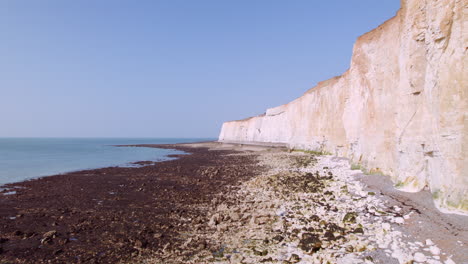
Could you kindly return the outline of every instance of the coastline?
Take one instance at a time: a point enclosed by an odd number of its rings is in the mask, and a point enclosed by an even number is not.
[[[191,227],[187,225],[188,219],[198,219],[203,222],[205,217],[198,207],[211,201],[213,195],[224,191],[243,179],[253,176],[255,171],[253,158],[245,157],[231,158],[226,155],[237,152],[228,150],[210,151],[206,148],[194,148],[172,145],[152,145],[161,148],[176,148],[192,155],[177,155],[175,159],[137,168],[112,167],[44,177],[27,181],[6,185],[14,194],[0,196],[0,260],[12,263],[116,263],[151,254],[169,243],[166,249],[177,246],[183,232]],[[202,168],[221,167],[225,170],[229,168],[231,173],[219,175],[215,178],[201,174]]]
[[[468,243],[468,228],[465,216],[443,215],[426,201],[427,194],[409,194],[396,191],[382,176],[367,175],[351,170],[347,160],[330,156],[319,156],[301,152],[289,152],[280,147],[201,142],[197,143],[135,146],[179,149],[190,154],[176,155],[177,159],[150,164],[139,162],[145,166],[136,168],[114,167],[81,171],[46,177],[8,185],[17,187],[14,194],[0,196],[0,263],[126,263],[305,263],[313,263],[321,257],[337,263],[396,263],[424,255],[427,263],[463,263],[468,257],[463,250]],[[356,214],[354,224],[342,220],[347,213]],[[321,241],[319,248],[311,246],[315,240]],[[342,184],[347,184],[347,192],[343,192]]]

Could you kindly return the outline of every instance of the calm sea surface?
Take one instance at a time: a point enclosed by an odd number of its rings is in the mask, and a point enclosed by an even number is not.
[[[117,147],[112,145],[139,144],[154,144],[173,143],[194,142],[215,139],[193,139],[138,138],[0,138],[0,185],[7,183],[17,182],[36,177],[45,176],[79,170],[105,167],[110,166],[125,166],[132,162],[139,161],[161,161],[169,159],[166,155],[184,153],[180,151],[153,148]]]

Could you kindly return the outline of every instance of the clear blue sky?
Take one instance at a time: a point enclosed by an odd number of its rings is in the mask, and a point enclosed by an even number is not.
[[[6,0],[0,3],[0,137],[217,137],[223,121],[243,118],[263,113],[267,108],[286,103],[298,97],[318,82],[343,73],[348,68],[355,39],[395,15],[400,5],[400,0],[329,0],[325,1],[299,0],[288,1],[284,0],[152,0],[144,1],[118,0],[40,1]]]

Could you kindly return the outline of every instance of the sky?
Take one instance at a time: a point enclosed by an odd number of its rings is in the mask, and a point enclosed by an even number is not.
[[[331,0],[323,1],[301,0],[141,0],[137,1],[127,0],[45,0],[41,1],[3,0],[0,4],[0,137],[217,137],[224,121],[241,119],[264,113],[266,109],[294,100],[319,82],[341,74],[349,68],[353,45],[357,37],[371,30],[396,14],[400,4],[400,0]]]

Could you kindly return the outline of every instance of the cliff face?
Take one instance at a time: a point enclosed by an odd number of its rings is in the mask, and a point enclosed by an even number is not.
[[[402,6],[397,15],[372,31],[360,37],[355,43],[350,69],[342,75],[320,83],[299,98],[287,104],[267,110],[265,115],[224,123],[219,137],[219,141],[288,143],[292,148],[320,150],[347,157],[371,171],[376,171],[391,176],[397,187],[406,191],[420,191],[427,185],[433,194],[437,206],[445,212],[468,213],[468,109],[468,73],[465,66],[467,61],[468,21],[464,15],[468,10],[468,4],[462,0],[402,0]]]

